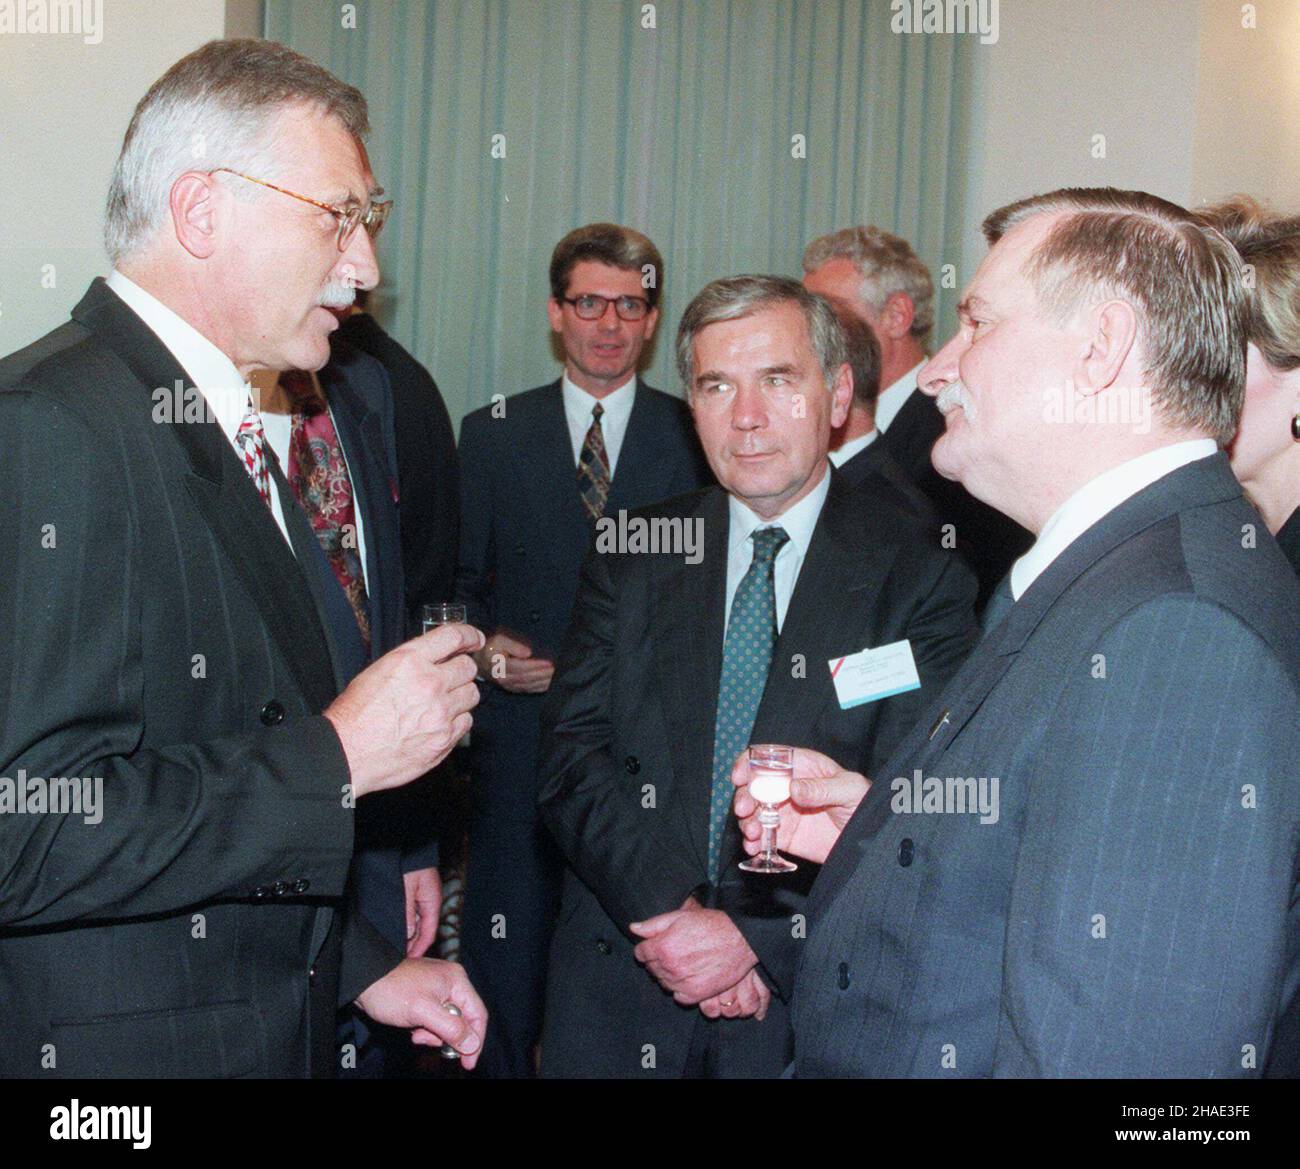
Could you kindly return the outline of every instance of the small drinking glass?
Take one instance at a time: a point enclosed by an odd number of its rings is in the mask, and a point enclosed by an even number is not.
[[[422,605],[421,618],[422,633],[426,633],[445,624],[456,623],[465,623],[467,619],[467,610],[465,605],[453,603],[442,602]]]
[[[759,855],[740,862],[739,868],[747,872],[765,874],[781,874],[796,871],[798,866],[780,855],[776,848],[776,833],[780,819],[778,806],[790,799],[790,786],[793,775],[793,747],[763,744],[748,747],[749,793],[759,806],[759,822],[762,829],[762,850]]]

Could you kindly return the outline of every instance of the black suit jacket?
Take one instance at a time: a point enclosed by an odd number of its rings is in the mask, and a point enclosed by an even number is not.
[[[172,394],[189,379],[157,337],[98,279],[73,311],[73,321],[0,363],[0,492],[11,503],[0,514],[0,537],[14,559],[0,581],[0,669],[13,683],[0,729],[0,774],[102,778],[103,803],[98,824],[77,815],[0,815],[0,997],[7,1009],[0,1072],[34,1076],[208,1076],[332,1074],[334,1012],[401,958],[354,912],[338,917],[353,845],[353,814],[341,794],[350,776],[336,733],[320,713],[338,691],[330,649],[303,573],[218,423],[173,416]],[[274,476],[294,545],[303,557],[316,543],[278,468]]]
[[[933,530],[938,521],[932,503],[917,486],[883,442],[882,435],[838,467],[839,474],[849,485],[867,490],[873,497],[915,516]]]
[[[592,526],[581,501],[559,380],[467,414],[461,426],[460,453],[462,473],[462,534],[456,586],[457,599],[467,604],[470,622],[490,633],[502,625],[529,643],[537,656],[555,657],[568,626],[582,561],[592,538]],[[697,488],[710,479],[685,402],[639,383],[607,501],[607,516]],[[503,817],[530,821],[536,818],[536,749],[541,696],[510,693],[486,683],[471,739],[475,804]]]
[[[990,596],[1012,565],[1034,542],[1031,534],[1006,516],[971,496],[960,483],[945,479],[935,471],[931,461],[931,449],[944,430],[945,422],[933,399],[919,390],[914,390],[879,439],[858,456],[859,460],[879,448],[877,456],[888,454],[930,502],[945,546],[956,546],[976,574],[979,582],[978,608],[982,610]]]
[[[688,895],[708,885],[707,846],[715,722],[723,646],[729,515],[727,493],[713,488],[646,509],[645,514],[702,522],[704,559],[692,566],[681,555],[590,554],[585,563],[574,619],[544,712],[541,801],[544,815],[570,864],[549,975],[542,1071],[547,1075],[680,1076],[699,1010],[679,1007],[635,961],[629,924],[679,907]],[[955,670],[974,640],[974,581],[959,558],[936,547],[914,518],[870,498],[835,472],[780,633],[751,740],[811,746],[872,775],[909,729],[919,709]],[[736,868],[743,854],[734,820],[723,843],[720,883],[706,897],[731,915],[754,948],[775,997],[766,1021],[722,1021],[731,1030],[763,1027],[783,1038],[788,1020],[781,999],[790,991],[811,864],[789,878],[748,877]],[[843,711],[836,698],[828,664],[834,657],[910,638],[923,689]],[[643,1067],[643,1045],[655,1045],[655,1068]]]
[[[1258,523],[1221,453],[1178,469],[1134,496],[1079,537],[1032,583],[942,693],[929,695],[916,728],[882,770],[824,866],[808,906],[809,931],[795,992],[796,1073],[834,1076],[1237,1076],[1300,1073],[1300,794],[1294,768],[1300,745],[1300,586],[1272,540],[1245,545],[1242,531]],[[918,812],[893,780],[998,779],[999,808],[988,823],[950,803]]]
[[[332,337],[332,350],[339,353],[339,345],[355,348],[376,359],[385,369],[391,393],[391,415],[400,501],[399,514],[402,564],[405,580],[406,606],[412,631],[418,631],[421,605],[449,600],[452,596],[459,531],[459,467],[453,427],[441,394],[429,372],[367,313],[355,313],[344,321]]]

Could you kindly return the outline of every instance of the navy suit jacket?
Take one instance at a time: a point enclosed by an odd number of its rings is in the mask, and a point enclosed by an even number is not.
[[[1133,497],[1080,536],[1029,588],[987,636],[883,769],[826,862],[808,903],[809,934],[794,992],[795,1072],[811,1076],[1242,1076],[1299,1072],[1300,904],[1296,880],[1300,829],[1300,586],[1273,540],[1245,536],[1263,530],[1221,454],[1178,469]],[[893,780],[998,779],[999,808],[992,823],[966,812],[912,811]]]
[[[593,528],[582,504],[559,380],[471,412],[462,422],[460,445],[462,513],[456,596],[467,605],[469,621],[489,634],[501,626],[532,645],[535,655],[554,659],[563,642]],[[604,514],[642,506],[697,488],[711,479],[684,401],[639,382]],[[475,804],[517,821],[536,819],[536,756],[541,695],[512,694],[486,683],[470,741],[476,781],[472,793]]]

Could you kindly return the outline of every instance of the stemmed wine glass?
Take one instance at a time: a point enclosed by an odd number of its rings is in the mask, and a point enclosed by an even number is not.
[[[748,747],[749,793],[759,806],[759,822],[762,829],[762,851],[758,855],[740,862],[739,867],[746,872],[766,874],[781,874],[796,871],[798,866],[780,855],[776,847],[776,832],[780,818],[777,806],[790,799],[790,786],[793,775],[793,748],[789,746],[762,744]]]

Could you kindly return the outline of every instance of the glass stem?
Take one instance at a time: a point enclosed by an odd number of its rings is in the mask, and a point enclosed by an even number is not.
[[[780,819],[779,812],[775,806],[766,804],[760,805],[759,822],[762,829],[761,845],[765,860],[771,861],[776,851],[776,832]]]

